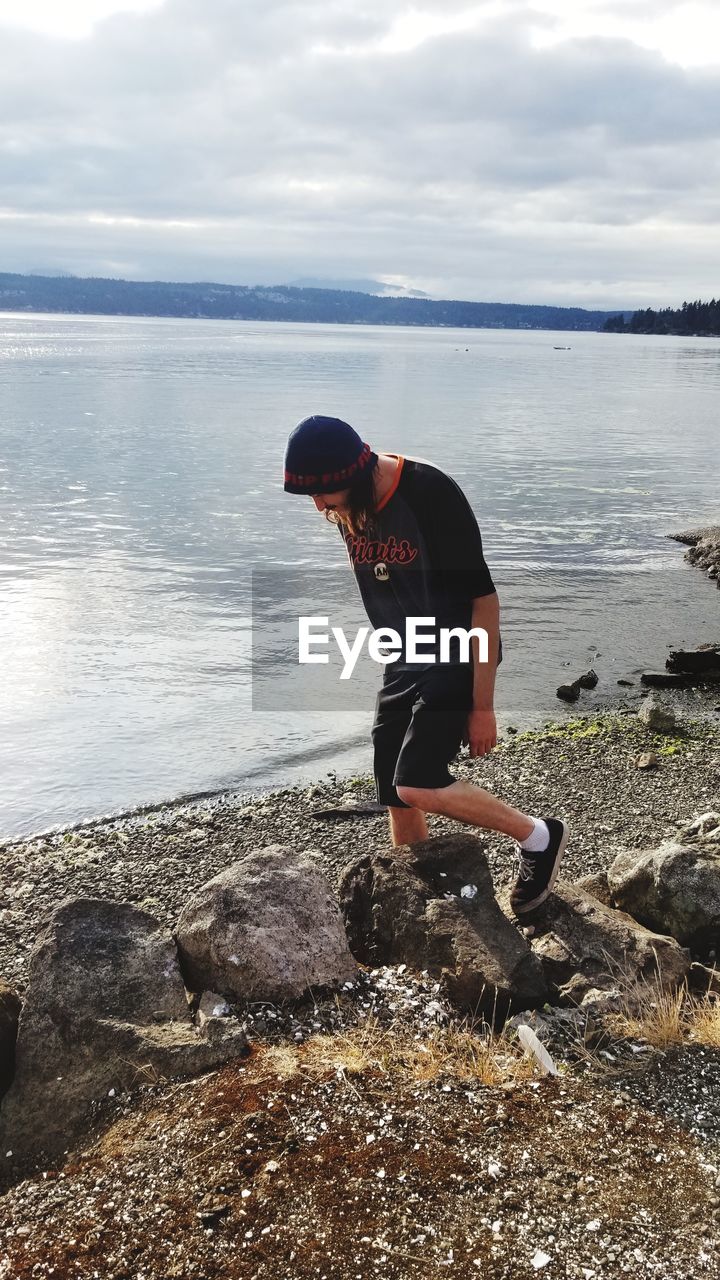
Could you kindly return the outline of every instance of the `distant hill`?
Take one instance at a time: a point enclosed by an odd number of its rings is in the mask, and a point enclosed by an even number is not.
[[[286,286],[244,286],[209,283],[134,282],[117,279],[43,276],[0,273],[0,310],[63,313],[383,325],[398,325],[509,329],[602,330],[608,318],[633,314],[547,306],[457,301],[438,301],[424,298],[375,296],[356,291]]]
[[[291,280],[288,286],[293,287],[356,292],[376,296],[394,296],[427,298],[431,296],[420,290],[410,289],[400,286],[394,286],[380,281],[365,279],[337,279],[310,277],[305,277]]]

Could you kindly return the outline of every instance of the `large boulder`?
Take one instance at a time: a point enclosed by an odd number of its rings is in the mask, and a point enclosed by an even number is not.
[[[362,962],[373,966],[401,963],[436,974],[449,998],[458,1006],[497,1020],[512,1010],[542,1005],[548,996],[540,965],[517,928],[504,916],[496,901],[484,847],[470,835],[434,838],[380,855],[366,855],[345,868],[338,891],[353,954]]]
[[[557,994],[578,1003],[592,990],[629,990],[643,983],[659,983],[664,988],[673,989],[684,980],[690,965],[690,954],[673,939],[650,931],[626,914],[605,905],[576,886],[556,884],[554,892],[533,918],[533,951],[541,963],[548,982]]]
[[[174,942],[152,915],[130,904],[75,897],[60,904],[31,953],[28,966],[28,982],[18,1028],[15,1078],[0,1110],[0,1149],[13,1151],[15,1157],[61,1154],[80,1134],[92,1117],[92,1104],[117,1091],[161,1078],[199,1073],[247,1051],[245,1035],[237,1022],[222,1036],[202,1038],[192,1023]]]
[[[19,1015],[21,1006],[20,996],[0,978],[0,1099],[4,1095],[13,1079],[15,1062],[15,1050]]]
[[[614,901],[647,927],[670,935],[702,955],[720,945],[720,826],[705,836],[687,834],[649,850],[626,850],[617,856],[608,871],[608,884]]]
[[[357,967],[350,952],[339,908],[329,882],[309,856],[278,845],[249,853],[202,886],[186,904],[174,933],[187,983],[192,990],[212,990],[231,1000],[276,1000],[300,998],[311,989],[337,986],[355,977]]]

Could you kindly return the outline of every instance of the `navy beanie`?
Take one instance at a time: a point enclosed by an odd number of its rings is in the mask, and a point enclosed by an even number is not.
[[[335,492],[351,487],[358,478],[372,470],[378,460],[377,456],[350,425],[337,418],[315,415],[302,420],[290,435],[285,455],[284,490],[290,493],[309,495]]]

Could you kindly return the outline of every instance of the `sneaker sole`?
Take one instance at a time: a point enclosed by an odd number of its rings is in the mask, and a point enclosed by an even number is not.
[[[539,896],[520,908],[512,908],[516,917],[532,912],[545,902],[552,891],[557,878],[559,868],[567,843],[569,832],[567,824],[562,822],[563,831],[554,862],[550,878],[547,886]]]

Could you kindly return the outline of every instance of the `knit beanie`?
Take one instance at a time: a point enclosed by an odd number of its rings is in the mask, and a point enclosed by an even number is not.
[[[301,421],[290,435],[285,455],[284,490],[290,493],[309,495],[335,492],[352,487],[353,483],[377,463],[378,457],[350,425],[337,418],[314,415]]]

